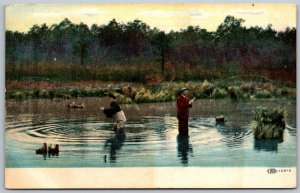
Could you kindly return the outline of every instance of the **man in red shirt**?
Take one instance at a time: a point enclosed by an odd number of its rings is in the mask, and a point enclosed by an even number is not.
[[[188,126],[189,110],[192,106],[193,100],[189,100],[188,95],[188,89],[186,88],[182,88],[179,92],[177,98],[177,118],[179,123],[178,124],[179,136],[188,136]]]

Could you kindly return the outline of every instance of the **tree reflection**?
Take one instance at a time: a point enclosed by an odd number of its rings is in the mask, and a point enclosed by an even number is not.
[[[110,138],[106,140],[104,147],[109,150],[109,159],[110,163],[115,163],[117,159],[117,151],[120,150],[124,143],[126,139],[126,137],[125,132],[117,132]]]
[[[188,154],[190,153],[193,153],[193,149],[191,144],[189,142],[189,136],[179,136],[178,134],[177,139],[177,144],[178,158],[180,158],[181,163],[184,165],[188,165],[188,156],[189,158]]]

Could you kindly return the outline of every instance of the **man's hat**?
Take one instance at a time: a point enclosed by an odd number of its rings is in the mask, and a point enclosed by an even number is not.
[[[180,95],[185,91],[189,89],[187,88],[181,88],[179,92],[178,91],[178,95]]]

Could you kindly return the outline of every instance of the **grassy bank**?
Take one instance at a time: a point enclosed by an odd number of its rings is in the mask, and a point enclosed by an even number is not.
[[[229,97],[238,100],[248,100],[260,98],[275,98],[284,97],[292,99],[296,99],[296,88],[265,81],[256,82],[250,81],[238,81],[234,79],[224,79],[226,80],[212,82],[205,80],[206,81],[188,82],[163,82],[156,84],[121,83],[93,82],[75,82],[59,83],[51,82],[9,81],[6,82],[6,99],[25,99],[48,98],[48,99],[61,98],[92,97],[103,97],[107,92],[116,94],[119,103],[137,103],[160,102],[174,101],[176,97],[175,95],[178,90],[183,87],[187,87],[189,90],[191,98],[204,99],[212,99],[225,98]]]

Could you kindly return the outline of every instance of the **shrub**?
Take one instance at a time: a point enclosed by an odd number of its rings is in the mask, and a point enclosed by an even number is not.
[[[42,98],[50,98],[49,92],[45,89],[41,89],[39,92],[39,97]]]
[[[224,89],[217,88],[213,89],[213,91],[211,97],[214,98],[223,98],[227,96],[228,94],[228,92]]]
[[[261,139],[282,138],[284,129],[285,129],[285,120],[287,116],[287,115],[286,111],[280,108],[276,108],[272,109],[265,107],[259,107],[254,111],[254,115],[253,130],[255,138],[260,139]]]
[[[231,98],[235,99],[238,98],[239,94],[239,88],[237,87],[228,87],[228,92]]]
[[[255,98],[271,98],[272,96],[272,95],[268,90],[262,89],[260,89],[256,91],[255,94]]]
[[[131,104],[132,103],[132,99],[124,95],[118,93],[114,93],[114,94],[117,98],[117,101],[121,104]]]
[[[201,87],[202,93],[202,94],[207,97],[207,96],[211,96],[212,92],[213,92],[214,86],[206,80],[202,83]]]
[[[21,99],[25,99],[26,97],[22,91],[17,91],[13,94],[14,96],[14,98],[20,100]]]
[[[251,82],[249,83],[245,83],[240,86],[240,89],[242,92],[249,93],[253,94],[255,90],[255,85]]]

